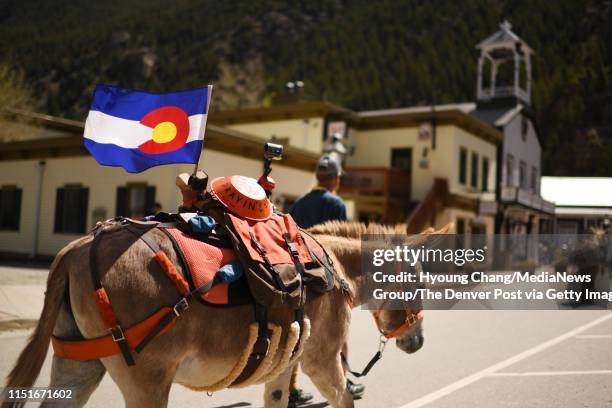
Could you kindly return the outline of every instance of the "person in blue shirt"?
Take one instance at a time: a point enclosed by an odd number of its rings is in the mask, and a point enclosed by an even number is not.
[[[296,201],[291,208],[290,213],[298,225],[303,228],[308,228],[321,223],[331,220],[338,220],[343,221],[347,219],[346,214],[346,207],[342,199],[335,194],[339,188],[342,174],[342,169],[340,164],[336,159],[327,155],[320,158],[317,164],[316,170],[317,186]]]
[[[290,213],[298,225],[303,228],[308,228],[321,223],[332,220],[344,221],[347,219],[345,202],[336,194],[340,186],[340,180],[343,172],[340,162],[330,155],[324,155],[319,160],[316,167],[317,186],[296,201],[291,208]],[[291,377],[289,407],[306,404],[314,397],[297,386],[297,367],[295,367]],[[356,384],[349,380],[346,386],[356,400],[363,395],[365,387],[361,384]]]

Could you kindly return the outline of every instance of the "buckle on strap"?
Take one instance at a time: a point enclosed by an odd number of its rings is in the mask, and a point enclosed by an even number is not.
[[[109,331],[114,342],[118,342],[125,341],[125,337],[122,328],[118,325],[114,327],[109,329]]]
[[[292,241],[289,234],[287,233],[286,233],[282,235],[288,248],[291,254],[293,259],[299,259],[299,252],[295,242]]]
[[[418,321],[417,316],[413,313],[408,313],[406,317],[406,322],[407,322],[410,327]]]
[[[172,307],[175,314],[178,318],[181,314],[182,313],[189,308],[189,304],[187,300],[188,299],[184,297]]]
[[[379,341],[379,343],[378,352],[382,354],[384,351],[386,347],[386,345],[389,339],[384,336],[386,335],[382,334],[381,335]]]

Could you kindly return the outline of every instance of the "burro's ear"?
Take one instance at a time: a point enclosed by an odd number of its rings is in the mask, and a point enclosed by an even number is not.
[[[420,235],[429,235],[434,233],[435,231],[436,230],[432,227],[430,227],[420,232]]]
[[[453,230],[454,226],[454,222],[453,224],[452,222],[447,224],[439,230],[432,233],[435,234],[448,234],[449,232],[449,231]]]

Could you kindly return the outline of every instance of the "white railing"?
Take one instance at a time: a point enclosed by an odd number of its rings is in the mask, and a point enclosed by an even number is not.
[[[480,97],[486,99],[497,97],[502,97],[515,96],[529,103],[530,99],[529,94],[521,88],[516,88],[513,86],[498,86],[493,88],[491,87],[481,89]]]

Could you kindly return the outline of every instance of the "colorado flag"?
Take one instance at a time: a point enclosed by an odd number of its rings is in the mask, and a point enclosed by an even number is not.
[[[132,173],[136,173],[158,165],[177,163],[197,163],[202,149],[208,109],[212,87],[170,93],[154,94],[138,91],[129,90],[102,84],[96,86],[90,110],[85,124],[84,145],[96,160],[102,165],[119,166]]]

